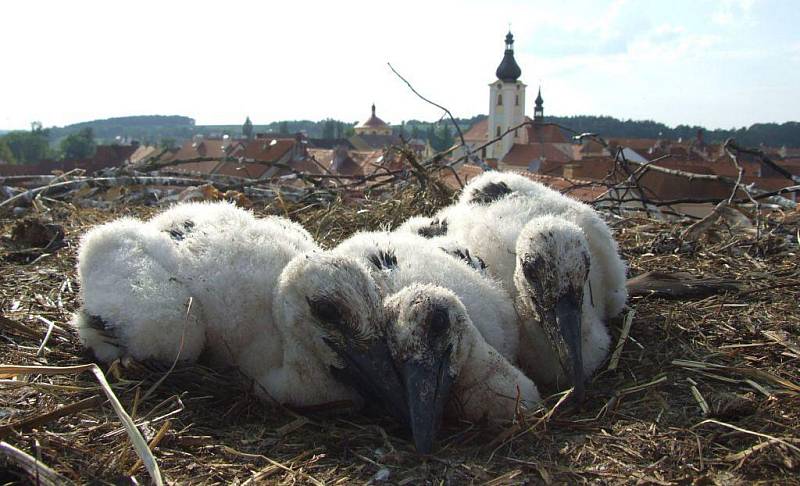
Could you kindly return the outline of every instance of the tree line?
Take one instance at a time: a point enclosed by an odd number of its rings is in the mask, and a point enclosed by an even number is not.
[[[329,118],[320,121],[302,120],[286,120],[254,125],[248,118],[244,125],[196,125],[192,118],[180,116],[133,116],[87,122],[61,127],[44,128],[40,122],[33,122],[30,131],[11,131],[0,136],[0,161],[15,163],[33,163],[48,159],[84,159],[93,156],[97,144],[126,143],[135,140],[143,144],[173,147],[197,135],[208,137],[221,137],[227,135],[234,138],[253,136],[258,133],[269,133],[278,136],[290,136],[303,131],[311,138],[342,139],[352,137],[356,123]],[[800,147],[800,123],[796,122],[755,124],[749,127],[708,130],[700,126],[680,125],[673,127],[650,120],[622,120],[608,116],[547,116],[546,121],[557,123],[579,132],[591,132],[600,134],[607,138],[619,138],[688,139],[696,137],[699,130],[703,131],[705,142],[720,142],[732,137],[742,145],[756,146],[763,144],[774,147]],[[448,120],[430,121],[408,120],[392,126],[393,132],[404,139],[430,143],[434,150],[445,150],[458,141],[455,129]],[[486,118],[485,114],[469,118],[457,118],[456,122],[462,131],[468,130],[473,124]]]
[[[15,164],[32,164],[47,160],[61,159],[68,160],[84,160],[90,158],[95,154],[97,146],[92,127],[87,126],[62,138],[57,145],[51,144],[51,138],[50,129],[46,129],[38,122],[33,122],[30,131],[11,131],[0,137],[0,162]]]

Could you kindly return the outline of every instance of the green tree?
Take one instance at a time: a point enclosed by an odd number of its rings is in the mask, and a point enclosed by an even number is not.
[[[334,120],[329,118],[324,120],[322,132],[322,139],[328,139],[335,138],[337,122]]]
[[[249,117],[250,116],[248,116],[245,121],[242,128],[242,132],[245,138],[249,140],[253,139],[253,125]]]
[[[438,150],[438,141],[433,124],[428,124],[426,128],[426,133],[425,138],[431,145],[434,149]]]
[[[79,132],[69,135],[61,141],[60,148],[63,158],[68,160],[89,158],[93,156],[96,150],[96,145],[92,130],[89,126],[81,129]]]
[[[289,134],[289,127],[288,122],[284,121],[282,121],[279,126],[279,130],[278,130],[281,135],[284,135]]]
[[[53,155],[49,145],[49,130],[42,129],[40,123],[34,121],[31,132],[23,131],[17,131],[6,134],[3,138],[4,142],[12,153],[15,160],[19,163],[25,164],[30,163],[37,163]]]
[[[448,149],[452,146],[454,142],[454,138],[449,125],[446,123],[442,123],[437,131],[438,132],[436,137],[438,145],[439,146],[435,148],[440,151]]]
[[[163,137],[159,142],[159,147],[163,149],[171,149],[177,147],[177,142],[175,138],[171,137]]]
[[[9,147],[5,142],[4,137],[0,137],[0,163],[4,163],[15,164],[16,160],[13,153]]]

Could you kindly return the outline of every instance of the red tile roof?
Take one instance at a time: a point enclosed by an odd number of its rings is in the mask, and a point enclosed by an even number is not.
[[[229,139],[204,139],[195,141],[187,141],[182,145],[176,154],[175,160],[185,160],[197,158],[223,158],[227,156],[226,149],[231,142]]]
[[[575,179],[577,180],[569,180],[562,177],[549,176],[541,174],[536,174],[528,172],[517,172],[530,179],[541,183],[553,189],[563,193],[575,199],[586,202],[594,201],[598,197],[605,193],[607,189],[603,186],[592,186],[590,181]],[[582,187],[575,187],[578,185]]]
[[[195,162],[171,165],[163,168],[160,170],[166,173],[187,174],[193,174],[206,175],[215,173],[215,171],[220,164],[220,161],[213,161]]]
[[[258,179],[265,175],[272,167],[268,164],[248,162],[240,162],[228,161],[220,163],[216,169],[215,174],[236,177],[254,179]]]
[[[520,167],[527,168],[532,161],[537,160],[541,160],[566,163],[571,159],[564,152],[552,144],[548,143],[533,143],[531,144],[514,144],[511,149],[502,160],[503,163]]]
[[[309,157],[305,157],[305,158],[295,161],[290,162],[289,165],[296,171],[308,174],[323,174],[327,173],[320,165],[320,164]],[[281,170],[288,172],[284,169]]]
[[[767,191],[773,191],[794,185],[796,184],[784,177],[760,177],[756,178],[750,177],[744,177],[744,183],[747,184],[753,183],[758,188]]]
[[[467,184],[470,180],[484,172],[481,167],[471,164],[463,164],[455,169],[462,184]],[[445,169],[440,172],[441,181],[449,187],[456,190],[460,190],[461,188],[452,170]]]
[[[639,151],[641,150],[646,151],[659,145],[659,140],[647,138],[612,138],[607,140],[610,147],[622,146],[627,147],[635,151]]]
[[[526,127],[528,139],[528,143],[569,143],[569,142],[560,128],[554,125],[543,123],[534,123]],[[531,118],[526,117],[526,121],[532,122]]]
[[[714,173],[731,177],[738,177],[738,170],[733,161],[727,154],[725,154],[712,162],[710,166],[713,172]],[[747,176],[752,176],[756,177],[761,175],[762,164],[760,162],[750,161],[743,158],[737,157],[738,162],[744,170],[744,174]]]
[[[17,165],[5,164],[0,165],[0,175],[6,176],[15,175],[46,175],[58,170],[64,172],[76,169],[84,169],[88,175],[102,169],[121,166],[127,163],[137,147],[128,145],[98,145],[94,156],[88,159],[76,160],[61,160],[57,161],[47,160],[34,164],[21,164]]]
[[[589,139],[584,141],[581,145],[579,150],[581,154],[608,154],[608,150],[599,142],[593,139]]]
[[[484,119],[472,125],[464,135],[465,141],[488,141],[488,119]]]
[[[247,160],[263,162],[276,162],[282,159],[288,151],[294,148],[296,141],[293,139],[267,139],[252,140],[248,142],[240,156]]]
[[[119,166],[129,161],[131,157],[138,148],[140,146],[126,145],[98,145],[95,154],[91,159],[92,164],[103,167]]]

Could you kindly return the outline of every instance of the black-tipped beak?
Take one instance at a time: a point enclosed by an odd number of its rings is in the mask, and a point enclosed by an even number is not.
[[[422,454],[428,454],[432,451],[435,438],[441,423],[444,410],[454,378],[450,374],[450,349],[444,356],[438,359],[434,359],[432,363],[425,363],[409,360],[401,368],[408,398],[408,407],[410,414],[410,423],[415,444],[417,451]]]
[[[574,291],[569,291],[559,298],[553,310],[545,313],[543,325],[545,331],[555,349],[564,374],[574,388],[574,396],[579,402],[583,401],[585,395],[582,352],[582,337],[581,330],[582,320],[581,316],[582,312],[581,299],[579,293]]]
[[[339,345],[330,340],[326,340],[327,345],[341,357],[345,364],[343,368],[332,367],[332,372],[337,379],[354,387],[365,400],[378,402],[398,420],[404,424],[409,424],[409,412],[406,406],[407,401],[405,391],[400,377],[392,359],[386,342],[382,339],[373,340],[366,348],[361,348],[350,342]]]

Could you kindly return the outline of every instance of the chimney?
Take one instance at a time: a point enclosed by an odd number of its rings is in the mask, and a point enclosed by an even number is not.
[[[562,177],[569,179],[575,179],[579,177],[580,171],[580,165],[575,163],[568,163],[563,165],[562,172]]]

